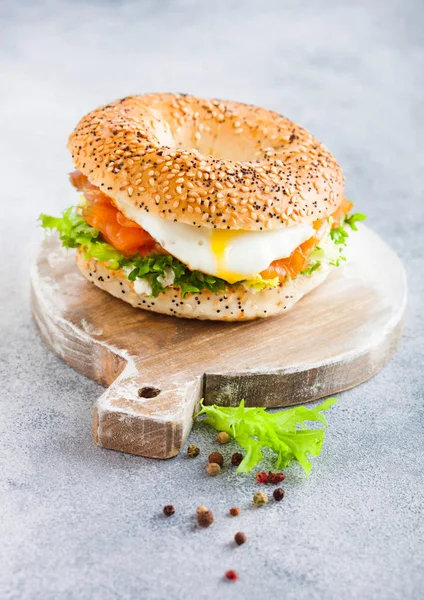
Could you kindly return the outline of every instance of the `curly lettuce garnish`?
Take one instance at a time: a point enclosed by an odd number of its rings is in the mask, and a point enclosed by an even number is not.
[[[241,472],[249,472],[258,465],[263,458],[262,448],[268,448],[277,455],[275,469],[285,468],[291,461],[295,460],[299,462],[308,477],[313,463],[307,456],[319,456],[324,440],[325,430],[328,424],[322,412],[328,409],[337,402],[337,398],[330,398],[314,408],[300,406],[276,412],[267,412],[265,408],[246,408],[243,399],[238,407],[205,406],[202,401],[201,411],[196,416],[207,415],[202,421],[218,431],[226,431],[247,453],[236,471]],[[307,429],[304,421],[318,422],[324,425],[324,428],[314,429]]]
[[[75,207],[70,207],[62,213],[62,217],[54,217],[43,214],[40,215],[39,219],[43,228],[58,231],[62,246],[69,248],[75,248],[82,246],[85,250],[85,254],[86,258],[94,258],[103,263],[106,263],[107,267],[111,269],[118,269],[120,265],[120,261],[124,258],[122,254],[112,246],[104,242],[99,239],[100,232],[88,224],[75,209]]]
[[[340,223],[337,227],[330,229],[330,236],[332,240],[335,244],[343,247],[346,246],[349,235],[348,231],[345,226],[349,226],[354,232],[358,230],[356,223],[362,221],[366,219],[366,215],[359,213],[354,213],[350,215],[345,215],[341,218]]]

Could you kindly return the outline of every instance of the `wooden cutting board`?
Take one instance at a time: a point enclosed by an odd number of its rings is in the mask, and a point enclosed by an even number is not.
[[[406,282],[403,268],[396,254],[372,231],[362,225],[359,232],[351,235],[347,263],[334,271],[323,285],[303,299],[289,312],[274,318],[242,323],[225,323],[188,320],[159,315],[134,308],[100,290],[84,279],[77,269],[73,254],[63,250],[55,236],[48,238],[41,248],[32,272],[32,312],[41,336],[51,349],[78,371],[109,387],[96,402],[93,413],[93,437],[96,443],[104,447],[140,455],[163,458],[174,456],[181,450],[192,426],[192,417],[202,396],[208,404],[236,405],[244,397],[247,405],[275,407],[287,406],[320,398],[357,385],[375,375],[393,355],[399,342],[406,299]]]

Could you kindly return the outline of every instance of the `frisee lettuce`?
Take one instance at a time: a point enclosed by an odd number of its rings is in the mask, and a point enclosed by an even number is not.
[[[120,261],[124,258],[122,254],[112,246],[99,239],[100,232],[88,224],[77,211],[75,207],[70,207],[63,212],[62,217],[54,217],[43,214],[40,215],[39,220],[43,228],[58,231],[62,246],[69,248],[75,248],[82,246],[85,250],[85,254],[86,258],[94,258],[103,263],[106,263],[107,267],[111,269],[116,269],[120,267]]]
[[[278,286],[280,282],[278,277],[270,279],[263,279],[260,274],[254,279],[248,280],[243,281],[243,285],[247,287],[251,288],[257,291],[261,291],[265,288],[274,288]]]
[[[366,215],[359,213],[355,213],[350,215],[348,214],[343,216],[338,226],[331,229],[327,238],[321,241],[320,246],[317,246],[311,255],[307,268],[300,273],[303,275],[310,275],[324,263],[339,267],[342,262],[347,260],[343,253],[349,234],[345,226],[349,226],[354,231],[358,230],[356,223],[366,219]],[[330,216],[330,226],[332,220]]]
[[[302,271],[301,270],[301,275],[305,275],[309,276],[310,275],[316,270],[321,267],[322,262],[320,260],[316,260],[316,261],[310,263],[310,266],[306,269]]]
[[[319,456],[324,440],[325,430],[328,424],[322,412],[328,409],[337,402],[337,398],[330,398],[314,408],[309,408],[302,406],[271,413],[264,408],[246,408],[243,399],[238,407],[205,406],[202,401],[200,411],[197,416],[206,415],[201,421],[209,425],[218,431],[226,431],[246,452],[243,460],[236,471],[241,472],[249,472],[263,460],[262,448],[266,447],[277,454],[275,468],[279,469],[284,468],[293,460],[298,460],[307,477],[311,471],[312,463],[308,456]],[[313,429],[306,429],[305,421],[320,422],[325,428]]]
[[[69,207],[60,218],[41,214],[39,219],[43,228],[54,230],[58,231],[63,247],[74,248],[81,246],[85,250],[85,259],[94,258],[103,263],[110,269],[116,269],[125,268],[129,280],[134,281],[138,278],[145,279],[150,283],[152,290],[152,296],[157,296],[166,289],[159,280],[172,268],[174,275],[173,287],[180,287],[182,297],[189,293],[197,293],[205,289],[215,293],[225,290],[228,284],[222,279],[196,271],[191,271],[182,263],[170,255],[154,253],[144,257],[137,254],[130,257],[126,257],[112,246],[99,238],[100,232],[91,226],[84,220],[75,207]]]
[[[223,280],[213,276],[205,274],[199,271],[190,271],[186,266],[171,255],[157,254],[154,253],[142,258],[138,255],[133,256],[129,259],[123,259],[119,266],[132,268],[128,275],[129,281],[134,281],[138,278],[147,280],[150,284],[152,288],[152,295],[156,297],[166,289],[159,279],[165,275],[168,266],[174,271],[174,279],[173,286],[181,288],[181,294],[183,298],[189,293],[196,293],[206,289],[214,293],[225,290],[228,284]]]
[[[330,236],[335,244],[345,246],[347,242],[347,238],[350,236],[345,226],[349,226],[352,230],[357,231],[356,222],[362,221],[366,219],[366,215],[359,213],[354,213],[350,215],[345,215],[341,218],[340,223],[337,227],[330,229]]]
[[[345,226],[349,226],[354,231],[358,230],[356,223],[365,220],[367,216],[362,213],[355,213],[351,214],[347,214],[342,217],[338,226],[330,230],[330,237],[333,242],[339,249],[339,256],[329,263],[336,267],[340,266],[341,262],[346,260],[343,252],[346,245],[349,234]]]

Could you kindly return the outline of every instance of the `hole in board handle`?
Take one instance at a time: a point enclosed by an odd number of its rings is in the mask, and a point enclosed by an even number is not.
[[[154,387],[150,387],[149,386],[141,388],[138,391],[138,396],[144,398],[153,398],[160,394],[160,389]]]

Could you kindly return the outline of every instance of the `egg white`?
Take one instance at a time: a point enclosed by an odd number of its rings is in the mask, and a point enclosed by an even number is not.
[[[288,257],[302,243],[314,235],[314,227],[310,224],[300,224],[269,231],[222,230],[194,226],[161,218],[140,210],[129,204],[114,199],[115,204],[127,218],[136,222],[154,238],[162,247],[192,270],[197,270],[224,279],[230,283],[255,278],[275,260]]]

